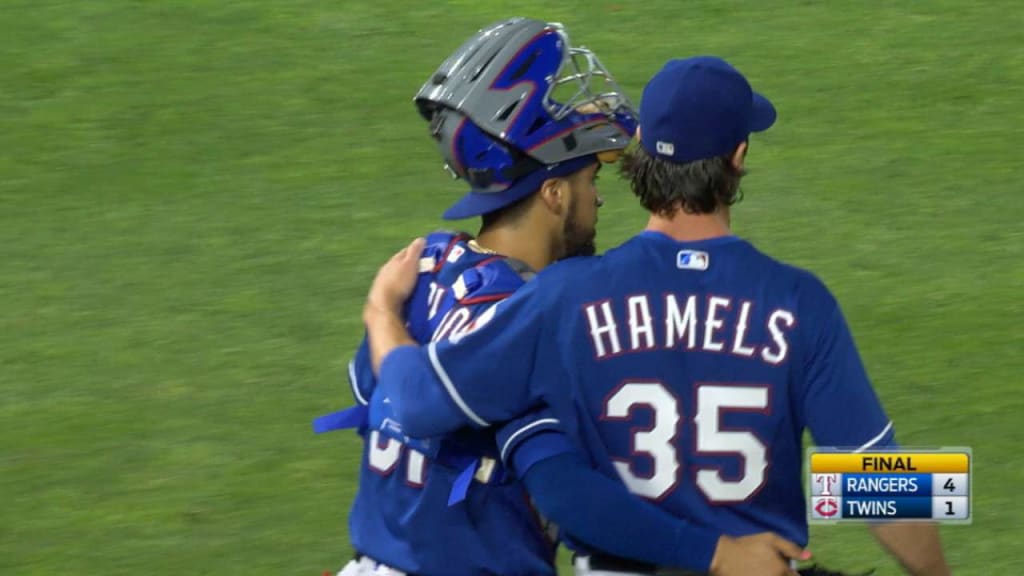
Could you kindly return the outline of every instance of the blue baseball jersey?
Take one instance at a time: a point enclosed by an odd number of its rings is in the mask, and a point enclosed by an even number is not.
[[[364,431],[365,437],[358,491],[349,517],[350,537],[357,552],[409,573],[428,576],[523,575],[553,575],[554,544],[530,504],[528,496],[518,483],[475,484],[460,503],[449,506],[449,496],[462,470],[451,468],[376,430]],[[438,341],[467,329],[475,318],[522,286],[525,265],[497,256],[476,251],[468,244],[469,236],[446,233],[431,233],[419,264],[421,272],[416,290],[407,306],[408,329],[418,342]],[[363,406],[378,401],[368,347],[365,339],[348,369],[354,398]],[[470,430],[458,435],[467,443],[494,446],[494,432]]]
[[[840,307],[825,285],[809,272],[775,261],[735,235],[685,244],[648,230],[602,256],[567,260],[546,269],[469,332],[427,346],[421,356],[440,388],[452,420],[441,427],[495,425],[544,405],[600,471],[621,478],[631,490],[675,515],[737,536],[770,530],[803,545],[808,539],[802,482],[802,434],[808,428],[819,445],[864,448],[894,445],[892,425],[871,386]],[[526,451],[530,429],[525,429],[515,439]],[[421,403],[416,413],[433,415],[441,412]]]

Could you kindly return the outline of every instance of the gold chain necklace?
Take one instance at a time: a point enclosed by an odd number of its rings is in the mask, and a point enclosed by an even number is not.
[[[479,244],[475,239],[468,240],[468,245],[475,251],[487,254],[497,254],[497,252],[493,250],[484,247]]]

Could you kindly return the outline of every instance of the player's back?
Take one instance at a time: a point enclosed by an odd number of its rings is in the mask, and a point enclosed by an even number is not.
[[[553,546],[544,532],[522,487],[515,483],[479,485],[465,492],[465,500],[450,507],[447,502],[461,471],[434,462],[395,439],[387,438],[375,430],[366,435],[359,486],[349,521],[352,542],[358,553],[413,574],[454,576],[490,574],[552,574]],[[467,328],[472,319],[516,290],[524,282],[525,265],[474,250],[467,236],[436,232],[427,238],[428,244],[421,261],[421,278],[406,310],[411,334],[420,342],[438,341]],[[369,400],[374,385],[364,344],[352,372],[355,394]],[[488,432],[478,432],[474,439],[480,443],[494,443]]]
[[[683,244],[658,233],[644,232],[603,257],[562,263],[540,275],[537,291],[555,290],[561,333],[550,361],[571,358],[556,379],[571,382],[575,392],[567,403],[566,394],[552,393],[547,400],[576,417],[577,436],[598,467],[621,476],[632,491],[656,502],[676,514],[739,535],[771,530],[802,544],[808,540],[801,483],[802,435],[810,407],[815,406],[824,390],[814,383],[829,374],[807,373],[818,370],[814,356],[831,345],[824,331],[842,320],[835,302],[823,284],[809,273],[774,261],[743,240],[732,236]],[[839,410],[832,424],[819,424],[812,415],[811,427],[829,440],[866,438],[885,429],[884,413],[856,422],[844,422]],[[861,370],[859,359],[844,358],[833,369]],[[565,384],[553,381],[545,387],[554,391]]]

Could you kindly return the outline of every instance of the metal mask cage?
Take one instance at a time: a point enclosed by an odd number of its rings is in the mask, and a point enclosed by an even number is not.
[[[610,117],[622,108],[633,110],[633,106],[609,71],[600,61],[595,53],[584,47],[572,47],[564,28],[559,24],[550,24],[560,36],[566,47],[565,56],[554,80],[549,87],[544,100],[545,107],[556,121],[561,120],[574,111],[582,111],[590,113],[602,113]]]

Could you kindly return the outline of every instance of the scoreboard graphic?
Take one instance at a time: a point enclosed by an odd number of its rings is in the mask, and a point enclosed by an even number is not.
[[[813,524],[883,520],[922,521],[967,524],[971,523],[971,452],[970,448],[906,449],[857,453],[834,448],[811,448],[808,452],[808,521]]]

